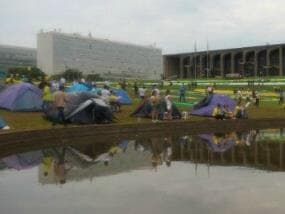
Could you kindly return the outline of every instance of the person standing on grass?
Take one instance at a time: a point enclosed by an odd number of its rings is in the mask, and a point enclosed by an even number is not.
[[[54,97],[55,107],[56,105],[57,111],[57,122],[61,122],[65,124],[63,125],[66,125],[65,120],[64,110],[65,106],[66,98],[66,93],[64,91],[64,87],[62,84],[59,88],[59,91],[55,92]],[[55,121],[53,124],[54,125],[56,125]]]
[[[170,120],[172,120],[172,103],[171,99],[172,99],[170,94],[170,90],[167,90],[166,93],[165,98],[166,108],[167,112],[166,117],[165,119]]]
[[[43,91],[42,96],[43,101],[42,108],[44,112],[50,105],[52,101],[53,101],[52,96],[50,85],[49,83],[45,81],[44,84],[42,91]]]
[[[238,88],[237,95],[237,102],[240,103],[242,102],[242,91],[239,89]]]
[[[134,84],[134,93],[136,97],[138,94],[138,87],[136,81]]]
[[[280,88],[279,91],[279,104],[283,104],[284,100],[284,93],[282,88]]]
[[[152,122],[158,122],[159,108],[160,100],[160,96],[158,95],[156,90],[154,90],[153,89],[152,94],[150,98],[151,108]]]
[[[183,82],[181,86],[180,84],[179,93],[179,101],[182,102],[186,102],[185,96],[186,94],[186,88]]]
[[[139,88],[138,91],[139,96],[141,99],[142,100],[146,99],[145,98],[145,93],[146,91],[145,86],[143,86]]]
[[[258,92],[259,91],[255,91],[256,101],[255,103],[256,107],[259,107],[260,100],[260,96]]]

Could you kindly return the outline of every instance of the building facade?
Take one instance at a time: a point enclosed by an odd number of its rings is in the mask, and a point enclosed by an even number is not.
[[[217,77],[217,76],[224,77],[235,75],[239,75],[243,77],[253,77],[276,76],[285,76],[284,63],[285,65],[285,44],[278,44],[274,45],[270,45],[250,47],[232,49],[207,51],[192,53],[188,53],[165,55],[163,56],[164,76],[167,78],[186,78],[194,79],[198,78]]]
[[[130,78],[153,79],[160,79],[163,71],[162,66],[162,54],[161,50],[156,48],[106,40],[89,37],[83,37],[77,34],[67,34],[56,32],[40,32],[37,37],[37,66],[43,71],[48,74],[56,74],[64,71],[67,69],[77,69],[85,74],[99,74],[103,77],[108,78]]]
[[[0,45],[0,71],[8,71],[9,68],[18,67],[35,67],[36,65],[36,59],[37,55],[36,53],[36,49],[30,48],[12,46],[4,45]]]

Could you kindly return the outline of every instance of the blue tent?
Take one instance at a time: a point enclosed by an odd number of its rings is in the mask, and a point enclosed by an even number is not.
[[[17,84],[6,87],[5,89],[1,91],[0,96],[0,108],[9,109],[7,110],[16,111],[38,111],[42,110],[42,94],[41,90],[37,87],[29,83],[19,83],[21,84]]]
[[[112,88],[112,90],[116,96],[120,97],[119,102],[120,100],[121,104],[129,105],[133,103],[132,102],[128,94],[125,90],[121,89],[116,89]]]
[[[236,103],[234,100],[227,96],[222,94],[213,94],[211,95],[210,95],[201,100],[199,103],[194,106],[193,107],[191,114],[193,115],[204,116],[212,116],[213,110],[219,103],[222,106],[227,105],[229,109],[233,112],[235,108],[236,104]]]
[[[83,83],[76,83],[74,84],[70,87],[66,89],[66,92],[72,93],[76,92],[74,93],[79,92],[84,92],[92,90],[90,89],[92,88],[88,85]]]
[[[110,110],[109,106],[106,105],[103,100],[97,98],[97,95],[89,92],[82,92],[78,93],[72,93],[68,94],[67,98],[68,102],[66,103],[64,111],[65,119],[72,123],[86,124],[112,122],[114,118],[113,114]],[[53,121],[57,121],[57,107],[53,104],[48,107],[45,111],[46,116],[49,120]]]

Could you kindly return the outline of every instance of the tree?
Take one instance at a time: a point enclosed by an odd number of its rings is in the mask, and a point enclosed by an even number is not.
[[[17,78],[20,79],[25,78],[31,80],[41,80],[47,75],[38,68],[34,67],[13,67],[8,69],[8,75],[12,75]]]
[[[68,81],[80,80],[83,77],[82,72],[78,71],[80,70],[74,69],[67,69],[66,71],[59,75],[59,76],[63,77]]]

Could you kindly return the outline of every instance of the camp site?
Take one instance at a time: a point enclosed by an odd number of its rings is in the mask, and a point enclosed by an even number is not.
[[[0,214],[209,214],[285,214],[285,174],[285,26],[284,21],[285,1],[279,0],[181,0],[177,1],[157,0],[120,1],[116,0],[57,0],[1,0],[0,67]]]

